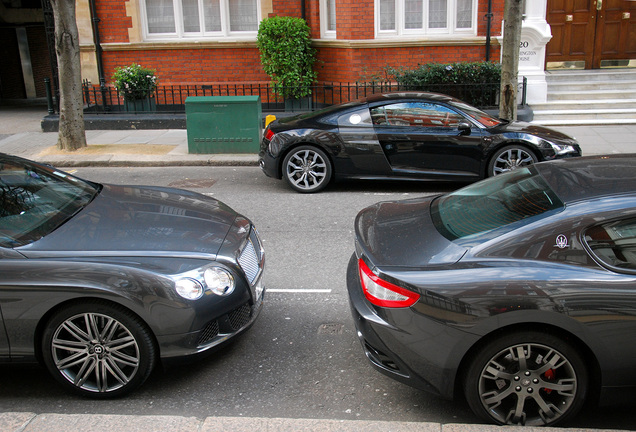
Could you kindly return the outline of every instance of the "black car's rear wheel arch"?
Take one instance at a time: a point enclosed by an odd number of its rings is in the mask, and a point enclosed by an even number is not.
[[[140,318],[122,306],[98,300],[88,300],[81,302],[68,304],[59,309],[50,317],[43,330],[41,341],[41,353],[43,362],[53,377],[67,388],[76,393],[94,398],[109,398],[123,396],[141,385],[150,375],[156,363],[158,354],[155,341],[151,332]]]
[[[533,164],[539,161],[538,156],[528,147],[522,144],[511,144],[497,149],[492,155],[488,163],[487,168],[486,177],[490,177],[517,169],[520,167]]]
[[[282,176],[292,188],[298,192],[305,193],[312,193],[317,192],[325,188],[331,180],[333,170],[331,161],[326,153],[318,147],[310,145],[301,145],[290,150],[285,157],[282,164]]]
[[[534,426],[553,425],[566,421],[576,415],[584,405],[590,393],[590,371],[584,361],[582,352],[569,342],[553,333],[538,331],[516,331],[501,334],[479,347],[468,363],[462,382],[465,397],[472,410],[480,417],[491,423]]]

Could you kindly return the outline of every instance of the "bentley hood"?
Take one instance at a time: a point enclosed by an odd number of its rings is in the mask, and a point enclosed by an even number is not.
[[[142,255],[147,252],[165,256],[179,256],[192,253],[217,254],[238,214],[229,207],[215,199],[197,193],[169,188],[104,185],[102,191],[76,215],[44,238],[19,249],[26,257],[47,255],[64,256],[67,251],[75,256],[83,254],[105,256],[112,255]]]
[[[419,268],[430,265],[448,265],[457,262],[465,253],[467,249],[456,245],[441,235],[434,226],[430,214],[430,205],[434,197],[427,197],[419,199],[383,202],[378,203],[361,211],[358,215],[355,223],[357,246],[371,261],[375,265],[380,267],[395,266],[413,268]]]

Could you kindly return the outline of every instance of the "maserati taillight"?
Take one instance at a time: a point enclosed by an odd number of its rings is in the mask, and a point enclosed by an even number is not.
[[[361,283],[366,298],[373,304],[377,306],[391,308],[399,308],[410,307],[418,301],[420,295],[391,283],[380,278],[372,272],[363,260],[359,259],[358,264]]]

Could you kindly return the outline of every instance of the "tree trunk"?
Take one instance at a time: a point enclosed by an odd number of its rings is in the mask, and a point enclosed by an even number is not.
[[[499,117],[503,119],[512,120],[516,120],[517,116],[517,100],[518,78],[519,53],[521,37],[522,15],[523,0],[505,0],[504,23],[504,34],[502,50],[502,67],[500,96],[500,104]]]
[[[81,71],[79,38],[75,15],[75,0],[50,0],[54,15],[55,31],[55,45],[57,57],[59,74],[60,105],[59,130],[57,147],[64,150],[74,150],[87,146],[85,132],[83,112],[83,99],[81,81]]]

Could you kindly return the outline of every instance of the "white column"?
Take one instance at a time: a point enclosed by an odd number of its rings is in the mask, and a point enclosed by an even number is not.
[[[545,65],[546,45],[552,37],[550,27],[546,20],[547,0],[526,0],[525,5],[525,18],[522,25],[520,53],[519,56],[519,79],[526,77],[528,82],[527,93],[527,101],[529,104],[538,103],[545,103],[547,100],[547,84],[545,76]]]
[[[527,79],[527,97],[526,102],[529,104],[538,104],[547,102],[547,84],[545,76],[545,64],[546,46],[548,42],[552,37],[550,27],[546,20],[547,4],[547,0],[526,0],[525,5],[525,17],[522,24],[518,76],[520,84],[525,76]],[[503,33],[498,39],[500,44],[503,45]],[[520,99],[521,94],[517,95]]]

